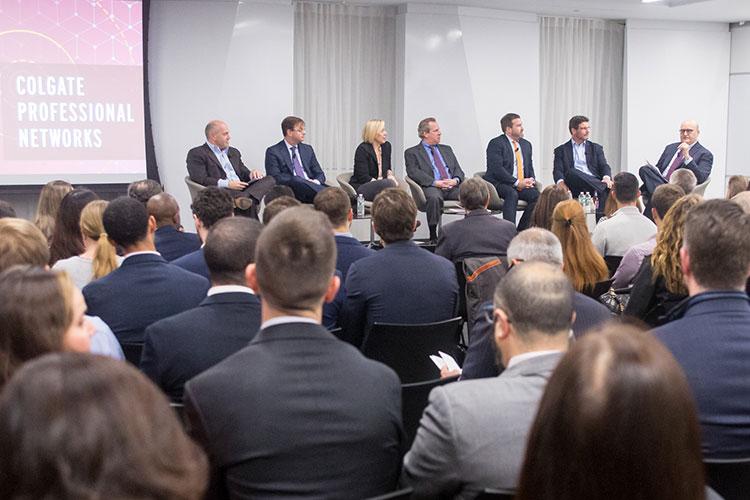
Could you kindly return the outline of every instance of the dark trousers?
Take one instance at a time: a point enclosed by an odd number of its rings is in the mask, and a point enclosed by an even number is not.
[[[253,200],[253,206],[248,210],[235,210],[236,215],[242,215],[251,217],[257,219],[258,209],[259,205],[266,193],[272,189],[277,184],[273,177],[267,176],[260,179],[254,180],[242,191],[227,189],[225,190],[234,198],[245,197]]]
[[[366,201],[373,201],[374,199],[382,190],[393,187],[397,187],[397,184],[393,181],[389,179],[381,179],[368,182],[361,185],[356,189],[357,194],[362,194]]]
[[[572,167],[565,176],[564,181],[570,190],[573,199],[576,199],[581,192],[589,192],[593,197],[595,192],[599,199],[599,208],[596,215],[603,213],[609,192],[609,190],[600,178],[584,173]]]
[[[431,240],[435,236],[434,232],[439,224],[441,219],[442,211],[444,204],[444,200],[459,200],[459,187],[458,185],[449,190],[444,190],[433,186],[427,187],[422,187],[424,193],[426,198],[426,214]]]
[[[495,187],[499,195],[503,200],[503,218],[515,224],[518,202],[520,200],[527,202],[527,206],[524,210],[517,229],[520,231],[528,228],[532,214],[539,196],[539,191],[535,188],[528,188],[520,191],[513,185],[498,183]]]
[[[657,187],[668,182],[656,169],[648,165],[644,165],[639,170],[639,175],[643,183],[640,189],[642,195],[645,203],[644,214],[647,218],[652,219],[651,209],[653,206],[651,202],[651,196]]]
[[[299,177],[294,176],[287,184],[293,191],[296,199],[303,203],[312,203],[316,194],[329,186],[322,184],[318,184]]]

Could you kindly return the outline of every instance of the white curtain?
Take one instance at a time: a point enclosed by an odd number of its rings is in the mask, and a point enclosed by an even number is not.
[[[294,112],[305,120],[307,135],[305,142],[313,146],[330,185],[336,185],[335,175],[352,170],[354,152],[361,139],[362,128],[367,120],[376,118],[385,120],[388,128],[397,115],[394,109],[396,98],[395,80],[396,7],[376,7],[339,4],[304,2],[295,2],[294,67]]]
[[[569,119],[575,115],[588,116],[592,128],[590,139],[602,145],[613,174],[625,169],[620,165],[621,160],[623,93],[624,24],[597,19],[542,17],[540,46],[541,110],[542,173],[544,179],[552,179],[553,149],[571,138],[567,126]]]

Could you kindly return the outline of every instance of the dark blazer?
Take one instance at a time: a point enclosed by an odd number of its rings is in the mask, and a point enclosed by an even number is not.
[[[144,328],[159,320],[197,306],[205,297],[210,284],[207,279],[168,263],[163,257],[153,254],[142,254],[125,258],[119,268],[83,288],[83,293],[88,309],[87,313],[92,316],[98,316],[108,325],[120,342],[144,342]]]
[[[698,184],[705,182],[711,173],[713,161],[713,157],[712,153],[698,142],[697,142],[690,148],[689,153],[693,160],[686,165],[684,163],[677,168],[686,168],[690,170],[695,174]],[[674,156],[680,143],[672,143],[667,146],[655,166],[661,172],[668,168],[673,156]]]
[[[665,279],[658,275],[654,281],[650,256],[644,258],[639,269],[634,278],[628,303],[624,311],[624,315],[638,318],[653,327],[660,325],[665,322],[665,314],[685,299],[685,295],[674,294],[667,289]]]
[[[182,256],[197,250],[201,247],[201,241],[197,234],[188,232],[183,232],[178,230],[173,226],[169,225],[156,229],[155,234],[155,242],[156,250],[168,261],[172,261]]]
[[[455,267],[450,261],[421,248],[411,241],[400,241],[389,244],[383,249],[370,256],[354,262],[349,269],[346,281],[346,298],[340,323],[347,339],[355,345],[361,345],[366,328],[374,322],[413,324],[442,321],[455,316],[458,299],[458,288]]]
[[[362,142],[355,151],[353,173],[349,183],[356,189],[361,185],[378,178],[378,168],[377,159],[374,147],[371,143]],[[391,144],[386,141],[381,147],[382,170],[381,177],[386,178],[388,171],[392,169],[391,164]]]
[[[191,180],[199,184],[206,186],[216,186],[219,179],[226,179],[226,174],[216,157],[207,144],[193,148],[188,152],[186,161],[189,175]],[[250,170],[243,164],[239,150],[230,146],[227,153],[228,158],[237,175],[242,181],[247,182],[250,180]]]
[[[355,238],[343,235],[336,235],[335,238],[337,253],[336,269],[341,273],[345,281],[350,265],[356,261],[374,254],[375,251],[363,245]],[[345,284],[342,281],[342,286]]]
[[[210,281],[210,277],[204,254],[204,250],[202,247],[171,262],[173,264],[181,268],[204,277]]]
[[[448,223],[442,227],[434,253],[454,262],[471,257],[496,256],[505,255],[510,242],[517,233],[515,224],[505,220],[494,217],[491,213],[484,209],[479,209],[467,213],[464,219]]]
[[[509,141],[506,135],[503,134],[489,141],[486,151],[487,163],[487,171],[484,179],[493,184],[503,184],[514,185],[516,178],[516,172],[514,166],[515,154]],[[535,177],[533,166],[532,153],[532,146],[530,142],[523,138],[518,141],[521,150],[523,165],[524,177]]]
[[[585,149],[587,165],[589,169],[597,178],[601,179],[605,176],[611,176],[611,169],[605,157],[602,146],[591,141],[586,141]],[[570,140],[555,148],[554,153],[554,162],[553,173],[554,181],[557,182],[565,177],[570,169],[574,168],[573,146]]]
[[[395,488],[399,471],[403,434],[401,420],[400,380],[390,368],[365,358],[355,348],[339,340],[320,326],[307,323],[287,323],[262,329],[248,346],[187,383],[185,390],[186,413],[195,437],[206,448],[213,467],[222,471],[222,478],[232,498],[289,498],[340,499],[363,498],[386,493]]]
[[[430,158],[424,148],[422,142],[405,150],[404,154],[406,174],[417,183],[423,187],[427,187],[432,186],[435,180],[434,172]],[[447,145],[439,144],[437,147],[441,154],[451,178],[457,178],[460,184],[464,179],[464,174],[457,159],[454,154],[451,147]]]
[[[288,184],[294,176],[294,168],[293,168],[290,155],[284,140],[266,149],[265,160],[265,167],[267,175],[271,176],[280,184]],[[304,143],[300,143],[297,150],[301,160],[303,168],[308,176],[311,180],[318,180],[321,184],[325,183],[326,177],[316,157],[312,146]]]
[[[145,329],[145,342],[140,365],[142,371],[154,381],[173,401],[181,402],[185,382],[243,348],[255,337],[261,322],[261,311],[260,302],[255,295],[242,292],[229,292],[208,296],[197,307],[158,321]]]
[[[698,418],[701,426],[703,459],[730,459],[750,457],[750,352],[750,301],[745,292],[730,292],[706,292],[691,297],[678,307],[675,320],[653,330],[654,335],[667,346],[681,366],[687,378],[697,405]]]

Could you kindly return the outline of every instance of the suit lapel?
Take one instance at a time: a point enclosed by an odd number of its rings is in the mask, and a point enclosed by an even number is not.
[[[230,164],[238,177],[239,178],[241,178],[240,173],[238,167],[237,155],[235,153],[236,150],[233,150],[233,148],[228,148],[227,154]]]
[[[421,141],[418,146],[419,156],[422,161],[421,166],[422,170],[426,170],[430,175],[435,176],[432,167],[432,163]]]
[[[218,171],[220,178],[226,179],[226,174],[224,170],[216,157],[214,153],[208,145],[209,144],[204,144],[204,147],[207,152],[210,161]]]
[[[278,145],[279,149],[279,153],[280,153],[283,159],[284,163],[287,167],[292,175],[294,175],[294,170],[291,159],[290,153],[286,143],[283,139]]]
[[[573,145],[572,141],[568,141],[564,149],[564,154],[566,157],[566,164],[571,166],[571,168],[575,168],[574,159],[573,149]]]

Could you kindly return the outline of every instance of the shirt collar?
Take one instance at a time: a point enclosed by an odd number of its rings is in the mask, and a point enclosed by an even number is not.
[[[228,148],[223,149],[223,150],[214,144],[207,141],[206,143],[213,153],[217,154],[222,153],[226,154],[228,152]]]
[[[533,358],[550,354],[562,352],[558,350],[544,350],[542,351],[535,351],[523,353],[515,356],[510,359],[505,369],[509,369],[515,365]]]
[[[280,316],[275,318],[268,320],[262,323],[260,329],[262,330],[274,326],[291,323],[306,323],[319,325],[319,322],[310,318],[303,317],[297,316]]]
[[[208,296],[225,293],[247,293],[255,295],[255,292],[250,288],[245,286],[239,285],[216,285],[218,286],[213,286],[208,290],[207,295]]]
[[[587,141],[588,140],[585,140],[579,144],[577,144],[571,137],[571,139],[570,141],[573,147],[583,147],[586,145]]]
[[[283,141],[285,143],[286,147],[287,150],[291,150],[289,149],[296,147],[298,150],[299,148],[299,144],[295,145],[292,145],[287,142],[285,138]]]
[[[334,235],[337,236],[343,236],[347,237],[354,238],[353,233],[349,232],[335,232]]]
[[[143,255],[150,254],[160,256],[162,255],[158,252],[156,251],[136,251],[138,252],[133,252],[128,254],[123,257],[123,261],[128,258],[138,255]]]

